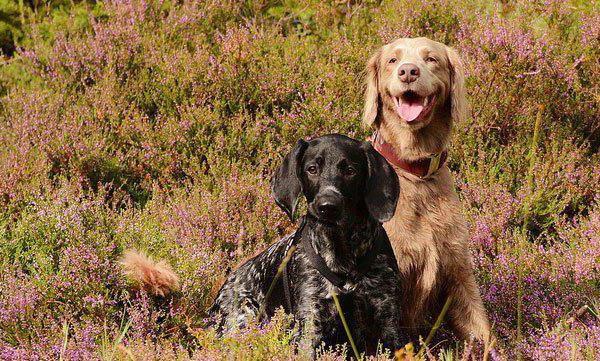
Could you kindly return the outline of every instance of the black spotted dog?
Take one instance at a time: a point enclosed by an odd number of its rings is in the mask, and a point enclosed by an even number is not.
[[[292,219],[302,192],[307,200],[308,210],[295,234],[282,239],[232,272],[218,293],[210,312],[217,320],[220,332],[226,332],[244,325],[252,319],[268,320],[278,307],[284,307],[300,325],[304,339],[309,341],[313,351],[322,345],[332,346],[349,342],[332,298],[333,291],[337,294],[352,336],[360,352],[375,353],[379,343],[389,349],[399,348],[406,340],[400,329],[400,279],[396,261],[389,241],[381,223],[393,217],[399,194],[398,179],[388,162],[366,142],[360,142],[342,135],[326,135],[307,142],[300,139],[271,178],[275,201]],[[273,282],[286,255],[290,257],[282,275]]]

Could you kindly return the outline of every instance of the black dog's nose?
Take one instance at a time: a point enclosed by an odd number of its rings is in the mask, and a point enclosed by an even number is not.
[[[319,216],[330,219],[338,216],[340,208],[339,205],[338,205],[333,202],[329,200],[324,200],[317,205],[317,210],[319,214]]]

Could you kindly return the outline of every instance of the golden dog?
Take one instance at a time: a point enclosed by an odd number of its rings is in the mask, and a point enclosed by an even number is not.
[[[489,323],[474,276],[466,224],[449,169],[445,164],[452,123],[466,118],[467,110],[463,65],[457,53],[446,45],[424,38],[403,38],[381,47],[370,59],[367,66],[367,85],[363,119],[366,125],[377,130],[373,145],[394,167],[399,178],[401,192],[395,214],[384,226],[392,243],[403,280],[403,325],[416,335],[436,317],[448,296],[452,297],[447,319],[456,335],[464,340],[472,337],[487,342],[490,334]]]

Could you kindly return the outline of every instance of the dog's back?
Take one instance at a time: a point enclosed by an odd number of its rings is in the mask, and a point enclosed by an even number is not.
[[[228,330],[244,326],[249,322],[253,320],[261,321],[270,319],[277,308],[284,305],[284,298],[282,281],[273,283],[285,256],[286,249],[292,235],[281,239],[256,256],[245,262],[231,273],[217,294],[209,313],[215,320],[219,331]],[[273,287],[267,299],[267,295],[271,286]]]

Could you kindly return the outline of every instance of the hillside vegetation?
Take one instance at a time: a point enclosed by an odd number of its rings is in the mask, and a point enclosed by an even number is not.
[[[201,325],[215,289],[234,266],[294,228],[270,195],[269,178],[275,166],[296,140],[337,131],[364,140],[370,132],[360,125],[365,64],[371,53],[387,41],[404,36],[426,36],[457,48],[466,65],[471,117],[455,127],[449,161],[469,224],[477,279],[498,340],[498,349],[505,359],[596,360],[600,358],[600,9],[598,1],[493,1],[473,0],[327,1],[301,0],[191,1],[126,0],[101,2],[0,0],[0,205],[0,360],[154,359],[308,359],[304,350],[296,351],[285,328],[289,320],[282,315],[264,329],[254,327],[222,340]],[[175,298],[153,299],[143,292],[131,292],[120,270],[119,257],[128,248],[143,250],[154,258],[168,261],[181,278],[181,289]],[[482,352],[478,348],[447,341],[430,346],[430,359],[464,359]],[[345,350],[324,353],[323,359],[337,359]],[[533,143],[536,118],[539,122],[539,139]]]

